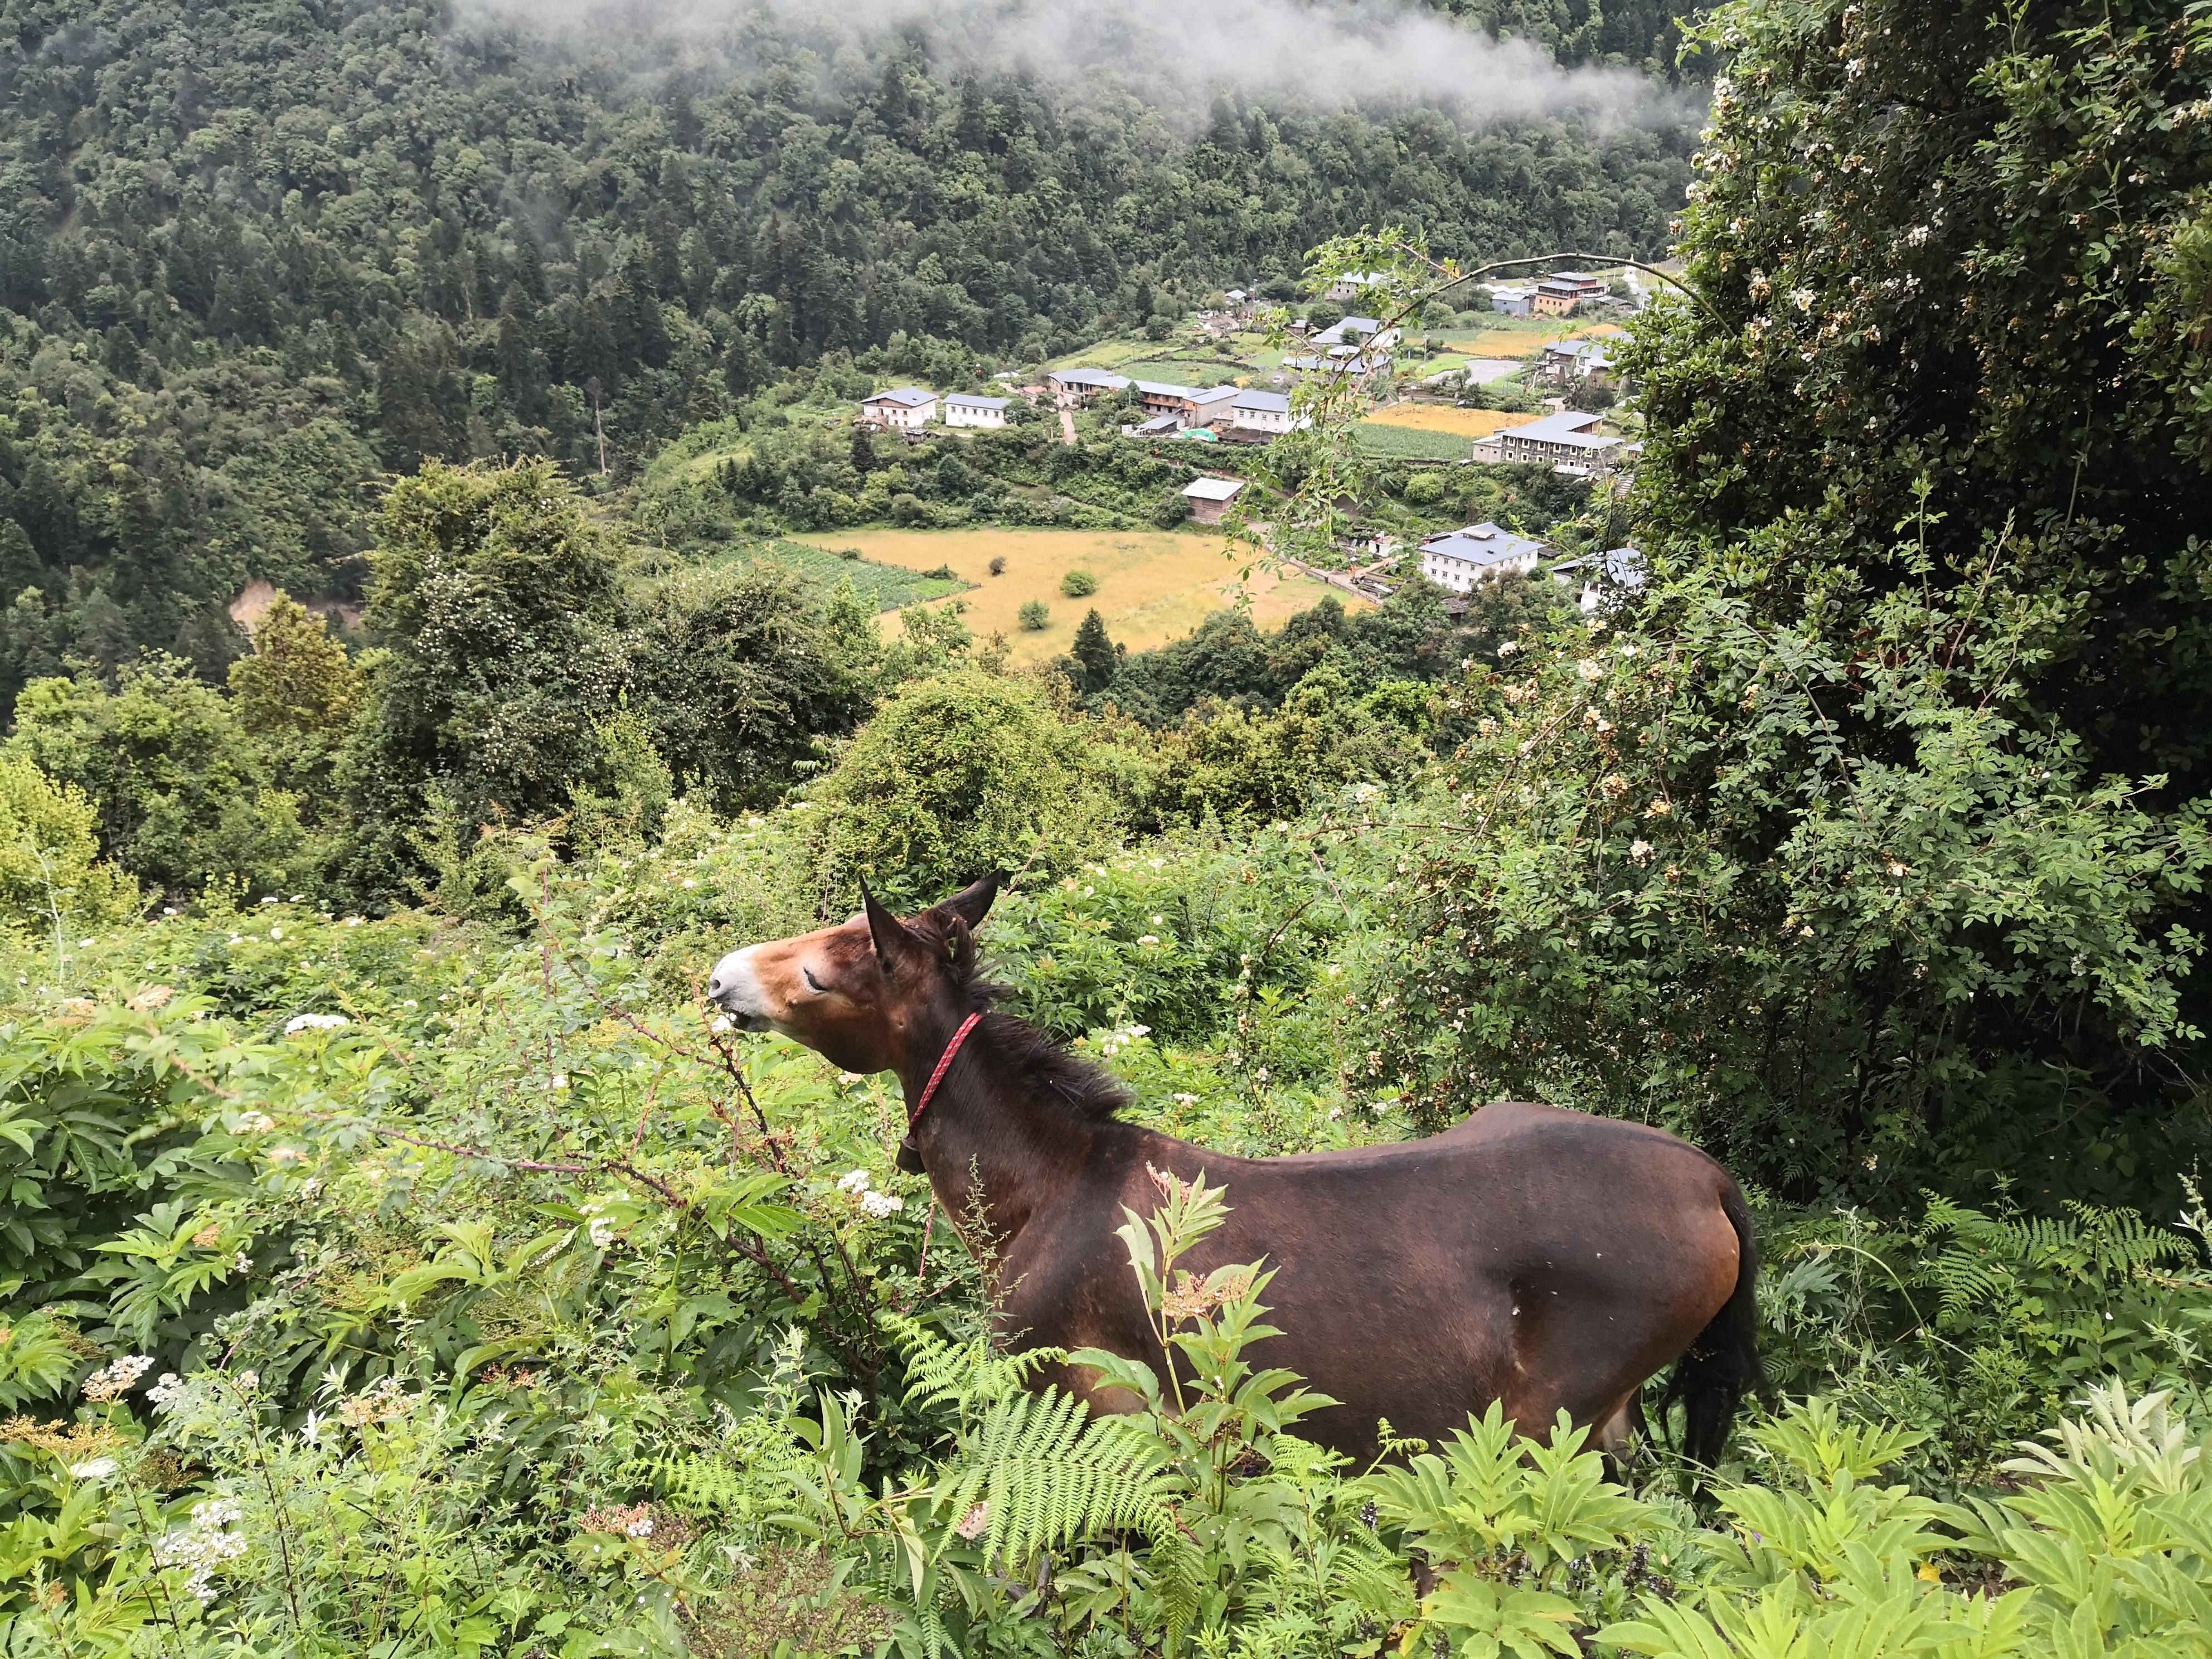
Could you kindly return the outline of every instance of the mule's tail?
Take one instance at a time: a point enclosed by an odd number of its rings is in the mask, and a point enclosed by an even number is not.
[[[1662,1422],[1677,1401],[1684,1406],[1685,1419],[1680,1449],[1692,1462],[1711,1468],[1723,1450],[1732,1422],[1744,1395],[1765,1390],[1767,1380],[1758,1350],[1755,1286],[1758,1267],[1757,1244],[1751,1217],[1740,1191],[1731,1180],[1723,1192],[1723,1207],[1738,1241],[1740,1261],[1737,1280],[1729,1298],[1676,1364],[1661,1404]]]

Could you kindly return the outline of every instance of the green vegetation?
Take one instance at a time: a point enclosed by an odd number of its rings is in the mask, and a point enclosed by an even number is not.
[[[14,9],[0,167],[0,672],[12,701],[0,772],[0,1649],[11,1656],[841,1659],[2067,1658],[2212,1653],[2212,1214],[2206,1209],[2207,666],[2212,14],[2166,3],[1939,12],[1894,0],[1734,0],[1686,34],[1724,64],[1678,243],[1685,282],[1620,346],[1647,446],[1625,498],[1530,468],[1426,466],[1333,392],[1313,428],[1225,460],[1266,503],[1275,550],[1340,560],[1347,539],[1491,518],[1575,552],[1635,543],[1646,579],[1588,614],[1547,574],[1448,597],[1413,578],[1357,613],[1330,598],[1267,634],[1234,609],[1152,651],[1113,638],[1131,576],[1096,548],[1066,657],[1021,668],[986,596],[1048,593],[1075,556],[940,546],[979,586],[841,555],[846,526],[1146,525],[1196,463],[1115,434],[1127,405],[917,441],[853,428],[849,399],[892,375],[949,389],[1095,338],[1142,362],[1226,278],[1286,298],[1379,271],[1358,304],[1440,325],[1468,297],[1458,268],[1523,237],[1657,252],[1682,162],[1650,135],[1531,125],[1463,133],[1432,112],[1311,117],[1223,97],[1192,134],[1132,101],[933,70],[921,41],[812,56],[763,21],[730,73],[657,46],[556,56],[410,9]],[[1686,1134],[1739,1175],[1759,1219],[1763,1395],[1711,1468],[1680,1459],[1681,1414],[1654,1380],[1643,1439],[1608,1464],[1579,1427],[1476,1415],[1445,1439],[1352,1468],[1300,1437],[1320,1399],[1271,1364],[1273,1265],[1205,1254],[1239,1194],[1157,1177],[1119,1234],[1170,1370],[1121,1353],[1016,1354],[992,1337],[992,1243],[897,1165],[902,1091],[720,1018],[698,987],[731,947],[836,922],[869,890],[912,907],[994,867],[1019,872],[981,935],[1003,1005],[1127,1086],[1132,1116],[1246,1158],[1356,1150],[1443,1127],[1488,1099],[1541,1097]],[[1681,27],[1662,4],[1564,8],[1458,6],[1582,61],[1644,61]],[[1038,1377],[1058,1358],[1097,1370],[1135,1408],[1098,1419]],[[235,629],[222,607],[253,575],[281,588]]]
[[[1080,569],[1073,569],[1063,574],[1059,585],[1060,591],[1066,597],[1073,599],[1086,598],[1097,593],[1098,587],[1097,579],[1091,571]]]

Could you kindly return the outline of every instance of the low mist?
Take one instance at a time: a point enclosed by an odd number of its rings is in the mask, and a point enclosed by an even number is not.
[[[1006,0],[780,0],[748,5],[708,0],[463,0],[463,22],[513,27],[635,62],[641,54],[696,69],[757,67],[803,47],[834,80],[860,75],[885,51],[914,43],[940,71],[1020,71],[1052,82],[1132,94],[1187,120],[1200,118],[1216,92],[1326,107],[1417,103],[1440,108],[1464,124],[1567,113],[1601,123],[1665,124],[1695,118],[1695,105],[1634,70],[1562,69],[1539,44],[1498,40],[1428,9],[1386,0],[1100,0],[1088,5]]]

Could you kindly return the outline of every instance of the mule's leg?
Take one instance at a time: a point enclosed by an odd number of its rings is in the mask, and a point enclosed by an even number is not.
[[[1638,1385],[1602,1421],[1594,1438],[1596,1448],[1602,1455],[1607,1478],[1625,1485],[1628,1469],[1635,1461],[1647,1434],[1642,1404],[1642,1387]]]

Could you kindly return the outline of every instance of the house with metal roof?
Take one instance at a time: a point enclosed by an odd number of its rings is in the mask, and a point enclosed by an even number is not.
[[[1011,398],[986,397],[964,393],[953,393],[944,398],[945,424],[949,427],[1004,428],[1006,419],[1006,411],[1012,402]]]
[[[1604,342],[1594,338],[1550,342],[1544,348],[1540,368],[1543,374],[1556,384],[1569,385],[1594,377],[1603,378],[1610,374],[1613,362]]]
[[[864,422],[896,429],[914,429],[930,424],[936,419],[939,402],[938,393],[921,387],[906,386],[879,392],[861,401],[861,419]]]
[[[1286,433],[1310,423],[1308,417],[1293,417],[1289,395],[1261,390],[1238,391],[1231,404],[1231,424],[1234,428],[1273,434]]]
[[[1102,393],[1118,392],[1127,389],[1132,384],[1128,379],[1102,369],[1089,368],[1075,368],[1049,371],[1046,377],[1047,383],[1055,392],[1066,394],[1086,404]]]
[[[1396,343],[1402,331],[1397,329],[1385,329],[1379,319],[1369,317],[1346,317],[1337,323],[1314,334],[1310,343],[1322,347],[1340,347],[1352,343],[1352,337],[1357,337],[1357,344],[1374,351],[1387,350]]]
[[[1624,439],[1595,432],[1601,416],[1570,409],[1499,431],[1474,441],[1471,458],[1479,462],[1549,465],[1565,476],[1588,477],[1608,472],[1622,458]]]
[[[1243,481],[1223,477],[1201,477],[1187,484],[1181,492],[1188,504],[1191,518],[1197,522],[1217,523],[1220,521],[1230,505],[1244,487]]]
[[[1449,592],[1466,595],[1480,583],[1532,572],[1543,551],[1543,544],[1485,522],[1425,539],[1422,544],[1420,569],[1424,578]]]

